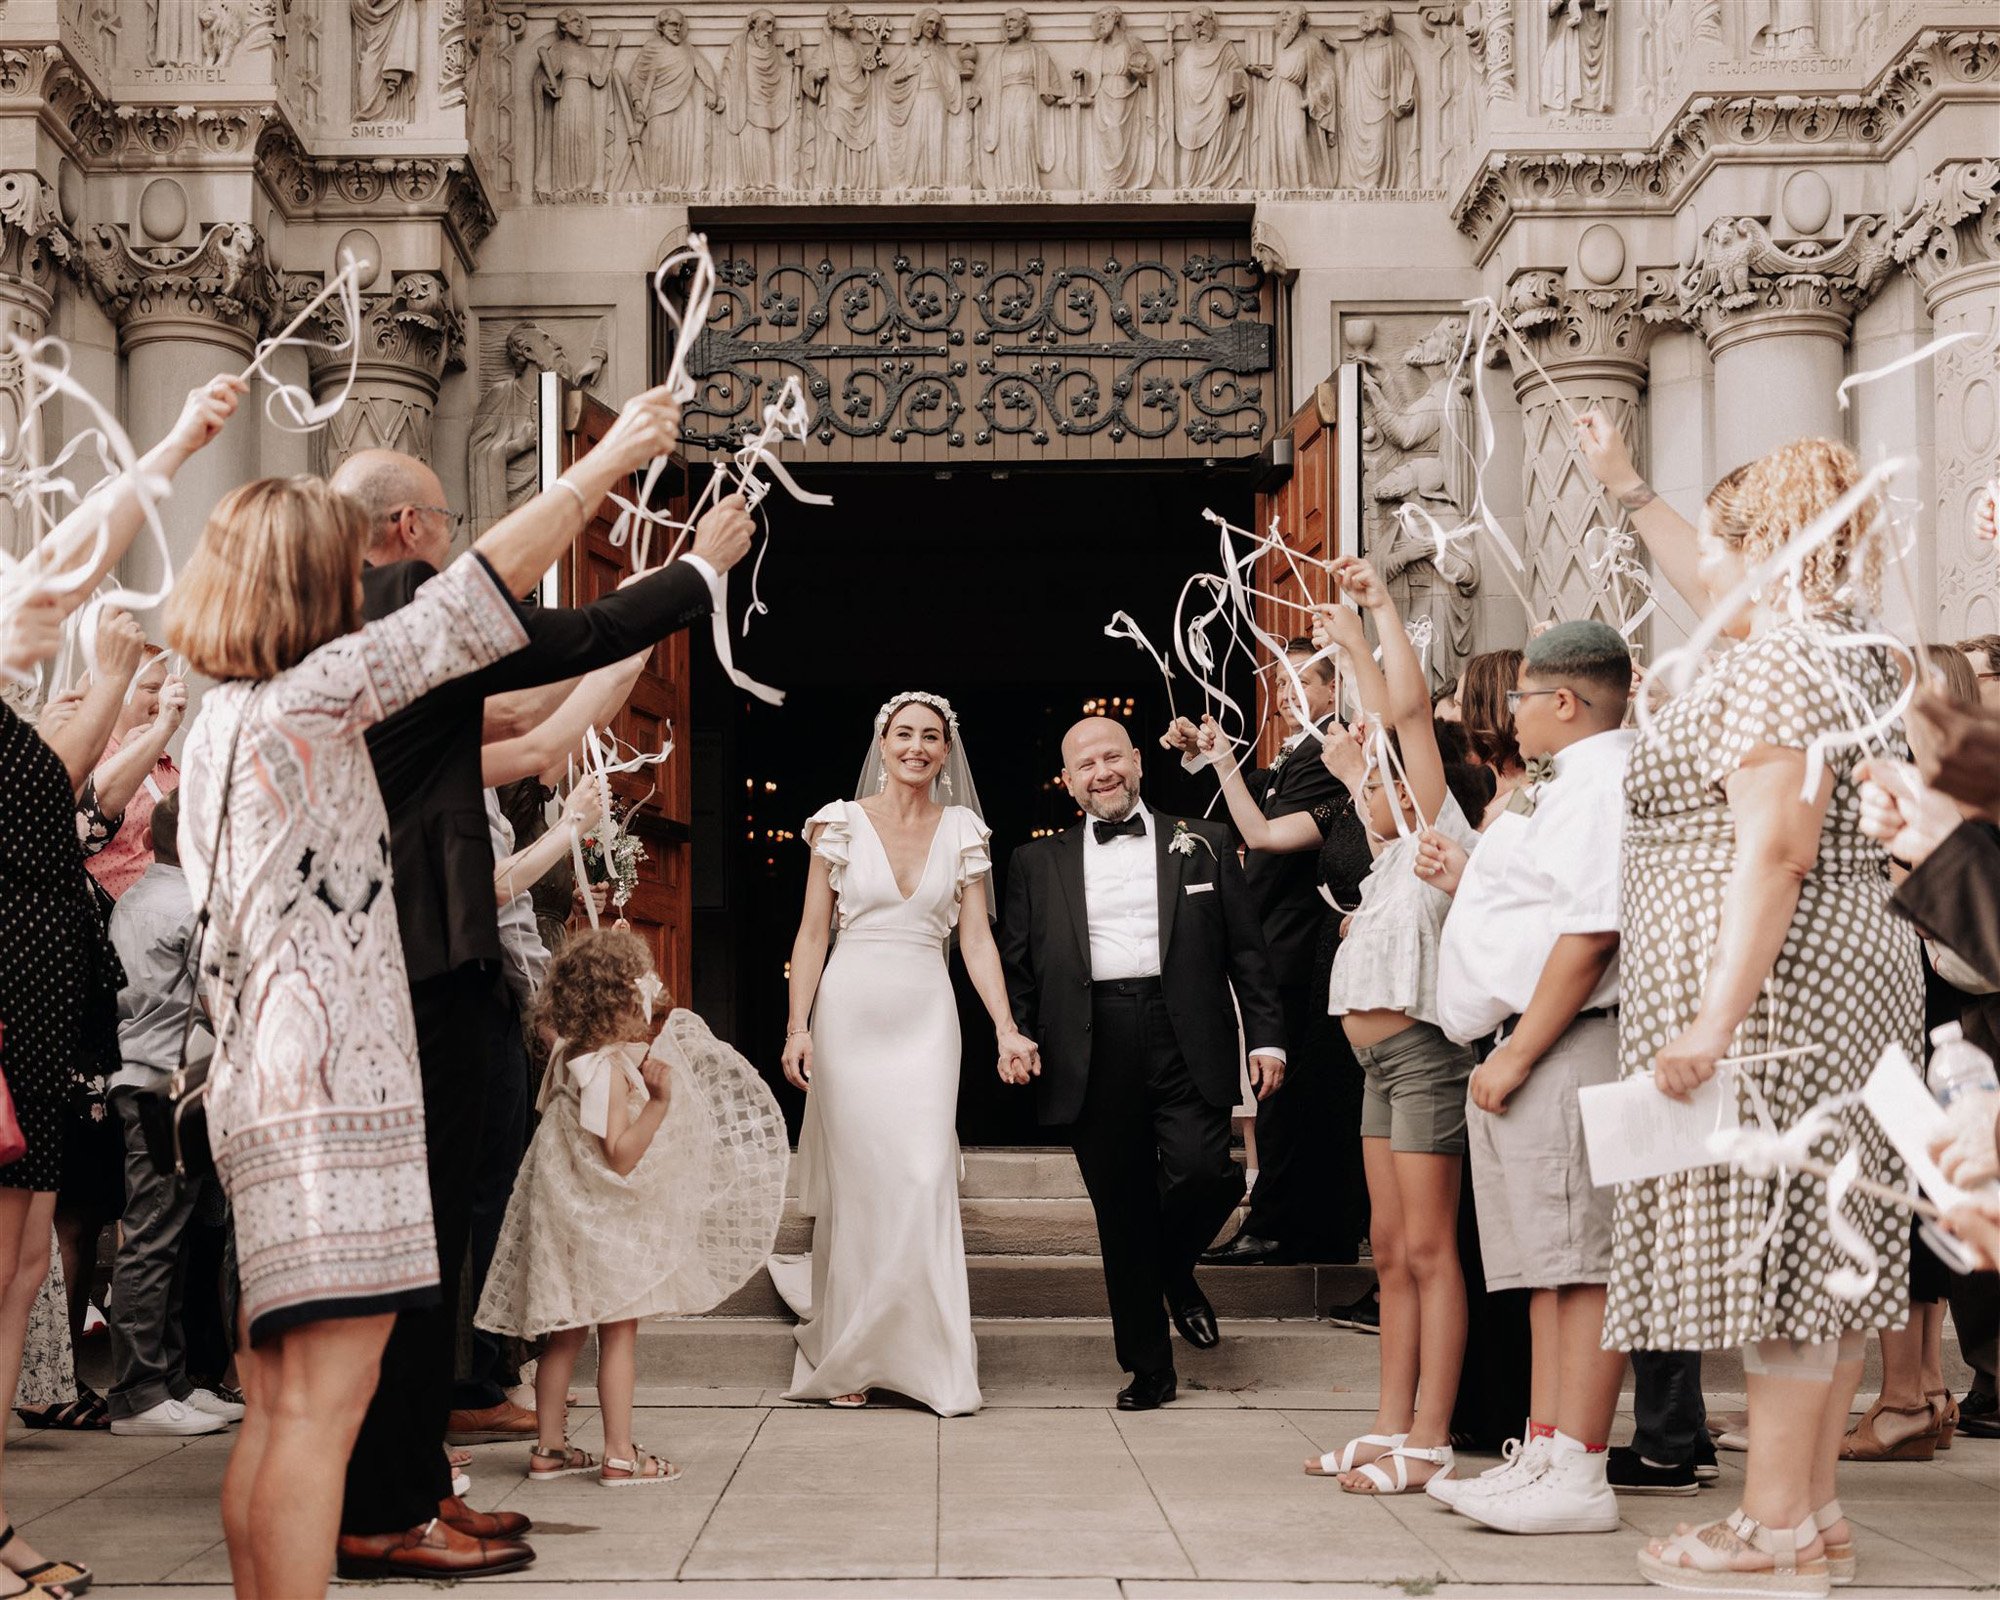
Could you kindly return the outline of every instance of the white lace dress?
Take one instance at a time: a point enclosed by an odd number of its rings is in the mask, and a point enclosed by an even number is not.
[[[742,1285],[766,1260],[777,1236],[789,1162],[788,1134],[777,1102],[754,1068],[691,1011],[675,1010],[650,1047],[628,1043],[551,1063],[540,1099],[541,1122],[517,1177],[476,1317],[477,1326],[505,1336],[532,1338],[551,1331],[638,1318],[706,1312]],[[622,1178],[609,1166],[602,1143],[612,1094],[623,1094],[634,1117],[648,1099],[640,1067],[649,1054],[672,1067],[670,1109],[635,1168]]]
[[[513,605],[483,560],[470,552],[421,588],[408,607],[327,644],[267,683],[227,682],[208,690],[186,743],[179,837],[194,902],[202,905],[216,877],[215,918],[202,957],[203,981],[212,1014],[223,1020],[206,1097],[211,1145],[233,1213],[243,1300],[254,1343],[302,1321],[383,1313],[434,1299],[438,1279],[415,1032],[392,886],[387,819],[364,738],[367,730],[439,684],[505,657],[527,640]],[[239,739],[221,864],[211,860],[232,742]]]
[[[945,807],[916,890],[905,900],[873,824],[859,804],[841,800],[817,812],[806,827],[813,851],[828,861],[837,903],[835,944],[819,987],[812,1020],[813,1076],[799,1152],[801,1203],[816,1222],[809,1262],[781,1257],[772,1264],[773,1281],[801,1318],[791,1399],[826,1399],[878,1387],[918,1400],[943,1415],[969,1414],[981,1405],[959,1203],[960,1154],[955,1129],[962,1035],[945,953],[966,886],[990,872],[989,831],[967,807]]]

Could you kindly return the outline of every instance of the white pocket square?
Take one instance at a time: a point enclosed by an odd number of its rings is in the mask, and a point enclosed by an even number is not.
[[[1216,889],[1216,883],[1192,883],[1184,886],[1184,893],[1188,895],[1211,892]]]

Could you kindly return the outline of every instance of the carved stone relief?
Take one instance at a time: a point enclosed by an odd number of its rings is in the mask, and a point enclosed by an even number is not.
[[[1362,430],[1363,546],[1408,620],[1428,619],[1427,664],[1434,689],[1452,684],[1473,647],[1474,598],[1479,586],[1478,554],[1471,539],[1454,540],[1442,556],[1422,519],[1398,514],[1404,505],[1419,509],[1448,529],[1460,526],[1472,506],[1474,466],[1465,442],[1475,438],[1471,373],[1454,369],[1467,331],[1462,315],[1348,317],[1341,323],[1341,354],[1360,365],[1363,388]]]
[[[1543,112],[1558,113],[1569,111],[1606,112],[1611,109],[1612,55],[1611,0],[1534,0],[1542,21],[1538,86]]]
[[[82,230],[81,263],[85,281],[121,328],[153,316],[205,319],[240,337],[252,340],[261,332],[277,291],[265,259],[264,245],[256,230],[244,223],[216,222],[192,248],[134,246],[125,227],[98,223]]]
[[[569,383],[590,388],[600,375],[609,356],[602,322],[586,335],[582,328],[565,343],[542,322],[490,316],[483,318],[479,397],[468,442],[469,512],[474,536],[537,491],[538,477],[538,383],[541,370],[559,371]],[[581,361],[570,353],[587,335],[591,342]]]
[[[1678,287],[1680,315],[1708,339],[1712,347],[1761,314],[1782,311],[1822,314],[1836,323],[1843,338],[1852,316],[1873,294],[1892,264],[1888,226],[1881,217],[1863,216],[1851,219],[1842,238],[1831,247],[1808,241],[1789,247],[1777,243],[1768,224],[1756,218],[1721,217],[1703,232],[1693,261],[1681,271]]]
[[[424,24],[419,0],[349,0],[353,49],[353,120],[358,123],[410,123],[415,116],[421,28]]]
[[[464,0],[462,73],[447,61],[446,95],[464,92],[473,143],[502,182],[546,199],[833,197],[849,202],[950,191],[1016,199],[1111,196],[1162,199],[1244,193],[1436,196],[1446,150],[1473,144],[1476,82],[1490,82],[1491,40],[1475,62],[1459,5],[1438,3],[1401,16],[1387,6],[1349,8],[1319,23],[1302,3],[1246,29],[1208,5],[1162,13],[1106,4],[1091,15],[1088,37],[1043,38],[1040,19],[1021,9],[975,13],[922,4],[903,16],[864,14],[839,0],[804,28],[784,26],[771,10],[751,10],[737,27],[677,6],[660,13],[642,37],[567,7],[535,39],[534,58],[515,71],[502,30],[523,20],[491,0]],[[534,161],[514,148],[527,129],[508,123],[515,103],[532,108]]]

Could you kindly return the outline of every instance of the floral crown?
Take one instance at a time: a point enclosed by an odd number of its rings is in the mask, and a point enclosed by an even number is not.
[[[890,718],[896,710],[913,703],[925,705],[938,713],[945,720],[953,743],[958,740],[959,726],[956,714],[947,698],[924,691],[908,691],[893,696],[879,708],[875,718],[875,729],[878,737],[886,731]]]

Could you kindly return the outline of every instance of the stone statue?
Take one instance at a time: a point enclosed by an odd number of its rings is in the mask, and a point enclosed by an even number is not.
[[[1767,0],[1763,8],[1766,20],[1756,31],[1753,48],[1759,53],[1778,59],[1796,59],[1818,55],[1820,51],[1817,0]]]
[[[980,112],[979,144],[981,176],[985,189],[999,191],[1041,191],[1047,175],[1062,168],[1063,147],[1056,108],[1063,104],[1062,79],[1048,50],[1030,37],[1030,22],[1024,10],[1010,9],[1002,18],[1004,41],[986,52],[969,105]]]
[[[1281,14],[1273,62],[1249,66],[1250,76],[1269,79],[1271,88],[1266,149],[1260,164],[1259,180],[1279,189],[1331,188],[1335,178],[1333,152],[1337,140],[1338,70],[1333,39],[1312,29],[1305,5],[1292,4]]]
[[[1342,164],[1345,184],[1352,188],[1399,189],[1420,183],[1418,124],[1416,118],[1417,73],[1410,51],[1395,37],[1392,13],[1387,5],[1376,5],[1361,15],[1362,37],[1344,49]]]
[[[419,0],[349,0],[353,49],[353,121],[407,123],[413,120],[422,23],[418,10]]]
[[[600,338],[583,366],[573,371],[561,344],[536,322],[520,322],[507,333],[503,349],[509,375],[491,384],[480,397],[468,440],[469,509],[475,535],[533,495],[539,485],[539,372],[555,370],[577,386],[589,386],[601,371],[607,356]]]
[[[1104,5],[1093,18],[1093,41],[1077,80],[1076,102],[1084,109],[1084,139],[1093,164],[1085,180],[1107,188],[1136,189],[1151,185],[1157,166],[1154,105],[1157,64],[1149,49],[1129,32],[1121,9]]]
[[[881,86],[885,129],[889,144],[884,182],[915,189],[943,186],[957,181],[963,170],[956,121],[964,107],[965,83],[975,70],[976,52],[971,45],[953,46],[946,41],[943,15],[936,6],[927,6],[915,16],[908,43],[882,73]]]
[[[668,6],[655,17],[656,36],[646,42],[633,63],[627,83],[634,127],[632,134],[641,184],[650,189],[685,190],[700,187],[706,177],[703,164],[707,146],[707,114],[720,110],[723,102],[715,71],[705,58],[686,44],[687,20],[680,9]]]
[[[771,188],[796,181],[799,86],[798,44],[778,31],[775,14],[761,8],[749,15],[743,36],[730,45],[721,73],[731,178],[738,187]]]
[[[200,0],[149,0],[148,13],[147,58],[153,66],[191,65],[203,64],[199,17]]]
[[[1542,105],[1545,111],[1581,110],[1601,113],[1610,109],[1611,70],[1609,0],[1541,0],[1546,10],[1547,30],[1542,56],[1540,80]]]
[[[1513,101],[1516,89],[1513,0],[1469,0],[1464,13],[1464,30],[1475,70],[1484,83],[1489,100]]]
[[[1214,9],[1202,4],[1189,15],[1186,39],[1171,36],[1163,60],[1172,68],[1167,83],[1172,100],[1171,121],[1173,142],[1178,151],[1176,181],[1182,188],[1225,188],[1242,182],[1246,136],[1249,75],[1235,43],[1222,35]]]
[[[1448,532],[1463,525],[1472,502],[1474,465],[1465,441],[1475,437],[1470,374],[1451,371],[1466,334],[1464,319],[1449,315],[1402,353],[1401,364],[1417,373],[1415,383],[1398,384],[1372,353],[1372,324],[1348,324],[1348,344],[1363,374],[1363,478],[1369,506],[1366,548],[1406,621],[1429,618],[1431,639],[1427,662],[1434,690],[1453,683],[1472,644],[1473,600],[1480,576],[1471,535],[1450,541],[1441,553],[1428,525],[1418,518],[1396,516],[1396,506],[1418,505]]]
[[[819,108],[814,181],[821,189],[864,189],[874,187],[875,124],[869,76],[881,65],[879,46],[872,34],[857,38],[856,20],[849,5],[836,3],[827,10],[822,33],[804,73],[804,92]]]
[[[602,162],[608,139],[604,89],[611,79],[613,42],[599,51],[590,48],[591,22],[581,11],[569,6],[557,14],[554,33],[539,46],[534,81],[536,89],[536,189],[539,194],[554,196],[603,193],[607,181]]]

